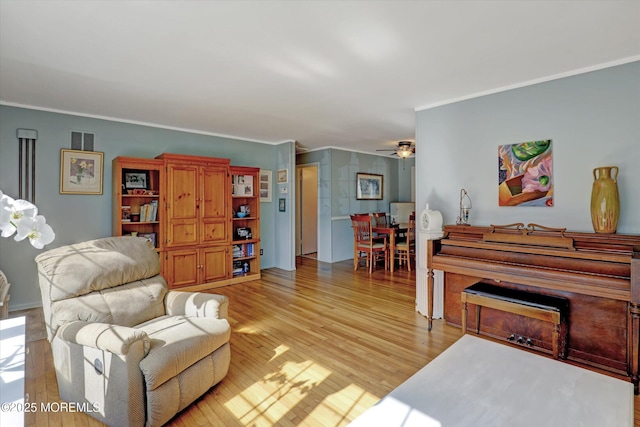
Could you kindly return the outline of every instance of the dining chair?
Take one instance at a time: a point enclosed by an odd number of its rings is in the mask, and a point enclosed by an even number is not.
[[[379,212],[375,213],[372,213],[371,216],[373,217],[374,223],[374,227],[378,226],[381,227],[385,227],[388,225],[387,216],[386,212]]]
[[[363,258],[363,253],[370,273],[372,273],[374,264],[383,256],[385,264],[385,269],[388,268],[388,247],[386,237],[380,236],[375,238],[372,231],[373,225],[373,217],[369,215],[351,215],[352,226],[354,231],[354,270],[358,269],[360,259]]]
[[[411,261],[412,257],[415,261],[415,212],[409,215],[409,220],[407,228],[406,238],[401,241],[395,243],[395,247],[400,265],[406,262],[408,271],[411,272]]]

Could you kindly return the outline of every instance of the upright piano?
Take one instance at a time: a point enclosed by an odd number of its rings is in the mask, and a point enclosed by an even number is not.
[[[601,234],[574,232],[532,224],[518,224],[487,226],[451,225],[445,226],[443,239],[429,241],[427,247],[429,331],[432,325],[434,285],[433,270],[444,271],[444,318],[447,323],[460,326],[461,322],[461,293],[465,288],[480,282],[528,292],[567,298],[569,302],[567,356],[569,362],[628,379],[638,394],[640,350],[640,235]],[[480,333],[495,339],[509,340],[514,335],[526,337],[527,348],[551,354],[553,325],[516,314],[483,308],[479,328]],[[469,306],[467,323],[475,329],[475,307]],[[512,341],[510,345],[520,345]]]

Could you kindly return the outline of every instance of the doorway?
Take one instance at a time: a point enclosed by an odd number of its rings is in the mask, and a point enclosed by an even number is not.
[[[318,232],[318,164],[310,164],[308,165],[296,166],[296,177],[297,181],[296,190],[296,256],[301,256],[313,258],[317,258]]]

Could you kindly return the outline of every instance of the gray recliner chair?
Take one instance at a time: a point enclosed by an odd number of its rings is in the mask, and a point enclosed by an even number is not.
[[[202,293],[169,291],[165,279],[159,275],[160,268],[158,255],[148,240],[141,237],[110,237],[52,249],[36,256],[48,339],[51,344],[60,397],[97,419],[111,426],[160,426],[224,378],[230,365],[230,327],[226,318],[228,314],[228,300],[225,296]]]

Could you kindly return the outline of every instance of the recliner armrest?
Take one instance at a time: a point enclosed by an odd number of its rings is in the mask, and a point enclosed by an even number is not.
[[[73,321],[62,326],[57,330],[57,335],[62,339],[69,342],[81,345],[96,348],[105,351],[124,356],[128,354],[130,346],[136,342],[141,341],[144,349],[144,356],[148,354],[150,347],[150,339],[144,331],[138,329],[117,325],[101,323],[92,323],[84,321]]]
[[[228,298],[222,295],[194,292],[169,291],[165,297],[165,302],[166,314],[171,315],[182,315],[198,317],[207,317],[221,319],[227,319],[229,302]]]

